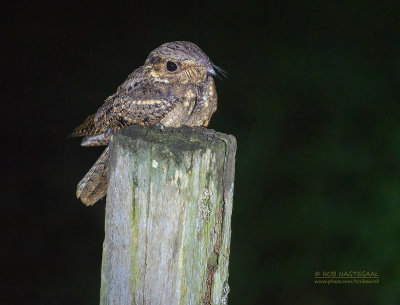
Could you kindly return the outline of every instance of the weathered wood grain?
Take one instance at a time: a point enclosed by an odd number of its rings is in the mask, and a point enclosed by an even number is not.
[[[105,225],[105,236],[101,277],[101,304],[170,304],[226,304],[229,290],[228,279],[228,270],[230,247],[231,221],[236,143],[235,137],[203,128],[162,129],[158,128],[131,127],[122,130],[112,137]]]

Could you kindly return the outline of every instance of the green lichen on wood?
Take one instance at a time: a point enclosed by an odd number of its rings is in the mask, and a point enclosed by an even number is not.
[[[203,304],[220,304],[222,299],[227,297],[227,291],[230,232],[230,221],[232,206],[232,198],[227,187],[233,192],[234,160],[236,143],[233,137],[202,128],[161,129],[156,127],[152,128],[132,127],[121,131],[112,138],[109,185],[106,214],[106,234],[103,253],[101,299],[101,304],[151,304]],[[115,268],[119,270],[122,274],[115,272]]]

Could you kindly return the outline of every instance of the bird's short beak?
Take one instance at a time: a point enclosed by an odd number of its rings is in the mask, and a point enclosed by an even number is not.
[[[212,65],[209,65],[207,68],[207,72],[213,76],[217,75],[216,74],[216,73]]]

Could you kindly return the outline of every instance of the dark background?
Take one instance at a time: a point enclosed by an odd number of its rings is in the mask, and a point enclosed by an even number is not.
[[[102,148],[81,148],[78,140],[66,138],[74,127],[95,111],[131,71],[142,64],[150,51],[167,41],[188,40],[198,44],[213,61],[228,72],[228,78],[216,81],[219,98],[218,110],[211,120],[210,128],[235,135],[238,141],[230,266],[229,305],[283,304],[400,304],[400,106],[399,102],[400,60],[399,1],[286,1],[205,3],[192,1],[180,6],[172,3],[113,2],[107,6],[86,1],[48,3],[32,1],[9,2],[2,9],[1,85],[2,160],[1,187],[1,271],[0,304],[98,304],[105,200],[88,209],[75,199],[76,185],[100,154]],[[315,285],[312,280],[316,271],[347,271],[363,270],[379,272],[381,283],[374,285]]]

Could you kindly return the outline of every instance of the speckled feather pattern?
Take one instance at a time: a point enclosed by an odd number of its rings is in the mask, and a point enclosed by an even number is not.
[[[113,95],[109,96],[95,114],[88,117],[83,124],[79,125],[73,132],[74,137],[84,136],[82,146],[89,146],[108,145],[110,135],[120,129],[131,125],[150,126],[159,123],[167,127],[196,126],[207,126],[217,107],[217,96],[213,77],[215,73],[211,61],[201,49],[191,42],[177,41],[163,44],[151,52],[143,65],[130,74],[125,82],[121,84]],[[91,205],[106,195],[109,152],[107,147],[103,153],[83,179],[79,183],[77,189],[77,196],[85,205]]]

